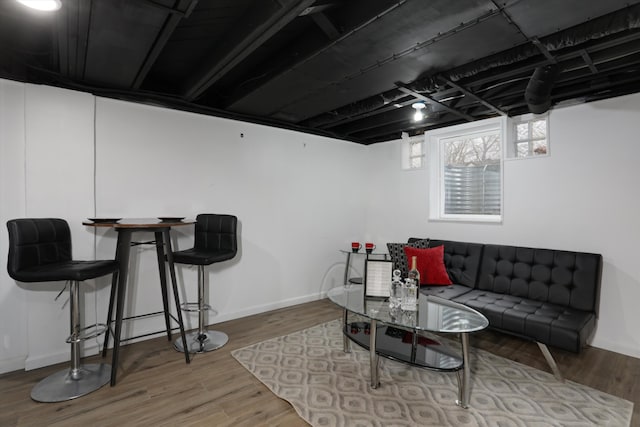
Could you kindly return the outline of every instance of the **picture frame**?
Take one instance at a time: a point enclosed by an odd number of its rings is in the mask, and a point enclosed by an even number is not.
[[[365,295],[366,298],[380,298],[387,299],[390,295],[390,286],[392,278],[393,262],[390,260],[373,260],[367,259],[365,263],[365,273],[363,278]]]

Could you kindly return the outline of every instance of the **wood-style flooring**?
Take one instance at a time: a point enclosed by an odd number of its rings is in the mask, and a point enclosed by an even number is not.
[[[286,401],[279,399],[231,357],[230,351],[270,338],[283,335],[340,317],[342,311],[328,300],[322,300],[218,324],[213,328],[228,333],[230,340],[226,346],[213,352],[195,355],[190,365],[185,364],[182,354],[176,352],[165,338],[158,338],[122,347],[117,385],[113,388],[108,385],[84,397],[61,403],[36,403],[30,399],[30,389],[41,379],[67,365],[61,364],[27,372],[21,371],[0,375],[0,426],[213,426],[302,426],[306,424]],[[596,348],[587,348],[580,355],[551,349],[561,370],[567,379],[587,385],[634,402],[632,425],[640,427],[640,360]],[[548,370],[545,360],[535,344],[490,331],[473,334],[471,344],[501,356],[544,370]],[[93,364],[100,359],[96,355],[84,361]]]

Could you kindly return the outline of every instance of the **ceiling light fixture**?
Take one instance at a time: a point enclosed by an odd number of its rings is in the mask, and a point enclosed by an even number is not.
[[[28,7],[34,9],[42,11],[55,11],[61,8],[62,4],[61,5],[61,0],[15,0],[23,5]]]
[[[416,122],[422,121],[424,119],[425,115],[422,110],[427,108],[426,107],[425,103],[421,102],[417,102],[412,104],[412,108],[416,109],[413,118],[413,120]]]

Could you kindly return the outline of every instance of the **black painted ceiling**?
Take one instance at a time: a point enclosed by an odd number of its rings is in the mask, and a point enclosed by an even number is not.
[[[640,91],[640,1],[611,0],[275,0],[62,0],[63,8],[52,15],[28,10],[12,0],[1,0],[0,5],[0,77],[88,91],[100,95],[300,130],[367,144],[399,138],[402,131],[417,135],[428,129],[504,114],[515,115],[529,112],[532,102],[524,97],[534,71],[553,70],[551,78],[538,83],[538,103],[550,102],[552,106],[591,101]],[[429,106],[429,116],[422,122],[413,122],[411,103],[424,100]]]

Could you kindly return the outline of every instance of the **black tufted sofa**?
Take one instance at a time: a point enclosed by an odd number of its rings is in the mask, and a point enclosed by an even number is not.
[[[557,250],[427,239],[410,238],[409,243],[430,247],[444,245],[444,262],[453,285],[447,286],[422,286],[420,292],[460,302],[477,310],[487,316],[491,328],[537,342],[555,373],[560,376],[546,345],[578,353],[595,330],[598,311],[600,286],[603,260],[600,254],[573,252]]]

